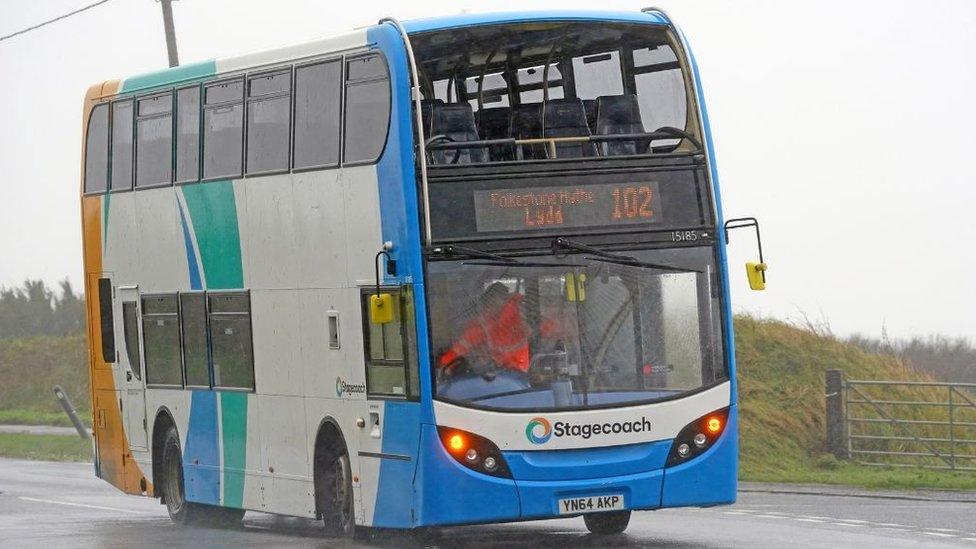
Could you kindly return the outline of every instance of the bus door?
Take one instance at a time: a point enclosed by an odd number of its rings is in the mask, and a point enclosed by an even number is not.
[[[358,430],[359,475],[361,480],[361,508],[369,524],[380,527],[405,527],[411,524],[413,480],[419,436],[419,403],[411,397],[417,394],[416,367],[411,365],[414,345],[412,290],[410,285],[381,287],[380,292],[383,299],[381,318],[376,316],[376,288],[363,289],[361,294],[365,355],[363,370],[356,377],[365,381],[365,385],[348,389],[367,393],[357,418],[365,421]]]
[[[147,435],[145,393],[145,378],[144,374],[141,329],[141,307],[138,286],[118,286],[116,294],[116,339],[118,343],[118,360],[123,380],[120,395],[122,401],[125,430],[130,446],[134,449],[147,449]]]

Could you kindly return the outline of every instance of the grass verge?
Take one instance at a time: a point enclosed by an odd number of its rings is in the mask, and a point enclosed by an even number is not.
[[[869,489],[910,491],[926,489],[976,491],[976,475],[970,473],[920,469],[885,469],[837,462],[836,468],[829,470],[822,470],[807,468],[787,469],[761,474],[751,474],[746,472],[740,475],[741,480],[773,483],[822,484],[851,486]]]
[[[35,435],[16,433],[0,433],[0,456],[4,457],[35,460],[60,461],[77,461],[82,462],[91,460],[91,441],[75,436],[43,435]]]
[[[0,425],[38,425],[72,427],[73,425],[68,416],[63,412],[58,412],[42,411],[26,409],[8,409],[6,410],[0,410]],[[84,411],[78,411],[79,416],[84,424],[90,427],[90,412]]]

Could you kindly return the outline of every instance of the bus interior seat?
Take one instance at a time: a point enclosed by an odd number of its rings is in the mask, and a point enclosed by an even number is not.
[[[443,104],[443,100],[439,99],[423,99],[421,102],[421,114],[425,139],[429,139],[432,135],[431,133],[432,125],[431,127],[433,106]]]
[[[449,104],[434,104],[432,108],[431,137],[438,135],[444,135],[455,142],[478,141],[480,139],[475,122],[472,107],[467,103],[453,103]],[[431,151],[431,157],[434,164],[462,164],[487,162],[488,156],[487,147],[474,147],[476,148],[446,149]]]
[[[512,110],[508,107],[483,108],[477,115],[480,134],[483,139],[504,139],[512,137]],[[494,145],[489,147],[489,154],[492,161],[506,161],[515,159],[514,148],[510,145]]]
[[[636,95],[628,94],[626,95],[602,96],[597,99],[597,110],[596,135],[612,135],[645,133]],[[642,154],[648,152],[649,140],[643,139],[631,141],[612,141],[600,143],[601,152],[606,156],[612,156]]]
[[[587,123],[585,107],[581,99],[575,98],[551,99],[545,103],[544,124],[544,137],[581,137],[590,135],[589,127]],[[593,142],[572,142],[570,143],[556,143],[557,158],[573,158],[597,156],[597,150]]]
[[[515,111],[514,122],[512,130],[512,136],[517,139],[532,139],[541,137],[541,103],[520,104]],[[520,145],[522,153],[523,159],[543,159],[547,158],[545,145],[540,144]]]

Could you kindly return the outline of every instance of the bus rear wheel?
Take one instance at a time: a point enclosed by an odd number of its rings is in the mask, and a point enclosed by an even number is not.
[[[593,514],[587,514],[583,515],[584,521],[587,528],[592,534],[609,535],[624,533],[629,523],[631,516],[631,511],[615,511]]]
[[[162,455],[163,461],[161,486],[168,514],[175,523],[222,527],[230,527],[240,524],[245,510],[239,509],[206,505],[186,501],[183,476],[182,455],[178,434],[175,427],[171,427],[166,434]]]

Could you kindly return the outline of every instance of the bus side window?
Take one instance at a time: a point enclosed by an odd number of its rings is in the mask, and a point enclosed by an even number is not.
[[[137,103],[136,124],[136,187],[144,187],[168,185],[172,182],[172,111],[173,97],[171,93],[159,95],[139,99]]]
[[[244,83],[242,78],[208,85],[204,88],[203,179],[236,178],[242,176],[243,149],[243,99]]]
[[[100,278],[98,281],[99,305],[101,336],[101,349],[103,361],[107,363],[116,363],[116,354],[114,324],[112,301],[112,291],[111,280],[108,278]]]
[[[288,170],[289,160],[289,137],[291,89],[291,70],[249,76],[247,82],[247,90],[246,174],[253,175],[276,173]]]
[[[200,143],[200,88],[198,84],[194,86],[177,90],[176,101],[176,183],[183,183],[194,182],[200,179],[199,169]]]
[[[124,341],[130,369],[137,379],[141,380],[141,371],[139,349],[138,320],[137,302],[131,301],[126,301],[122,303],[123,309],[123,329]]]
[[[109,125],[108,118],[108,104],[101,104],[94,107],[90,116],[86,141],[85,166],[85,193],[105,192],[108,187],[108,129]]]
[[[254,367],[250,309],[250,293],[208,293],[210,338],[214,388],[225,388],[254,390]]]
[[[338,164],[340,151],[340,133],[342,82],[342,60],[336,60],[296,67],[295,72],[294,142],[293,167],[297,169],[331,166]]]
[[[111,181],[110,187],[112,191],[121,190],[128,190],[132,188],[133,178],[133,120],[134,112],[132,100],[113,102],[111,126],[112,128],[110,177]]]
[[[210,372],[209,367],[206,299],[203,292],[194,292],[186,293],[180,292],[180,309],[181,331],[186,386],[210,388]]]
[[[384,149],[389,125],[391,95],[388,74],[384,59],[377,54],[349,59],[346,63],[346,86],[344,164],[375,162]]]
[[[142,314],[145,364],[147,384],[174,387],[183,387],[182,359],[180,349],[180,326],[177,296],[173,294],[164,295],[145,295],[142,299]]]

